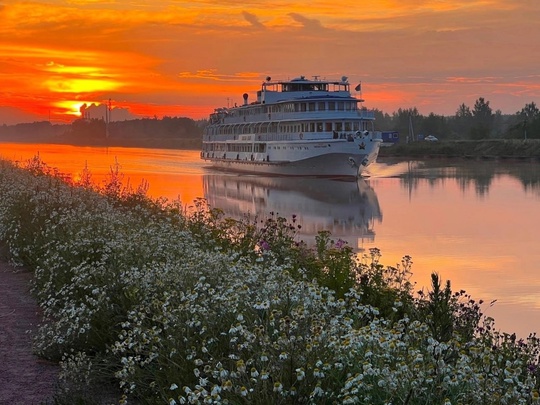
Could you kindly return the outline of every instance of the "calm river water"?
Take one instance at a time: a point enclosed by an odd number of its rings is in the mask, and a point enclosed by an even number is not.
[[[223,173],[205,167],[197,151],[125,148],[101,148],[35,144],[0,144],[0,158],[23,162],[38,154],[45,163],[76,178],[87,165],[95,182],[103,182],[113,166],[118,164],[126,182],[136,187],[143,179],[148,182],[150,196],[178,199],[188,206],[196,198],[204,196],[213,207],[222,208],[228,216],[240,216],[246,213],[264,216],[273,211],[288,219],[295,213],[303,227],[299,238],[310,242],[318,230],[329,229],[335,238],[344,239],[361,254],[368,253],[370,248],[377,247],[382,251],[381,263],[394,266],[407,254],[413,259],[413,277],[418,289],[429,286],[431,272],[438,272],[444,280],[450,279],[454,290],[465,289],[475,300],[484,299],[483,313],[494,318],[497,329],[524,337],[533,332],[540,334],[540,163],[451,160],[407,161],[381,159],[369,169],[368,177],[353,181],[306,178],[279,178]]]

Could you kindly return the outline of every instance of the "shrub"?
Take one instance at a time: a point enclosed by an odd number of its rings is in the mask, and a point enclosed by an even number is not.
[[[313,248],[296,240],[297,222],[274,215],[262,220],[232,221],[199,199],[191,212],[177,202],[150,200],[140,189],[134,192],[119,185],[85,188],[43,168],[34,160],[30,171],[4,163],[0,164],[0,235],[15,262],[31,267],[35,272],[34,290],[46,317],[36,340],[36,348],[42,355],[62,362],[65,378],[76,378],[77,384],[115,382],[123,392],[122,403],[134,398],[142,403],[243,403],[266,404],[292,403],[449,404],[538,404],[538,365],[539,343],[535,335],[524,341],[495,330],[492,320],[482,318],[480,305],[463,292],[452,293],[449,282],[443,288],[439,275],[433,275],[431,291],[414,296],[409,279],[413,260],[407,255],[397,267],[385,267],[379,263],[380,252],[374,248],[367,257],[357,258],[352,249],[323,231]]]

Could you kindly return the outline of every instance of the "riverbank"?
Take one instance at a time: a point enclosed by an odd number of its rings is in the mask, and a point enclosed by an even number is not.
[[[509,139],[494,139],[492,140],[480,140],[476,141],[468,140],[431,142],[423,141],[397,144],[389,147],[382,147],[378,156],[385,157],[445,158],[486,159],[504,159],[531,160],[540,161],[540,140],[536,139],[521,140]]]
[[[431,290],[418,294],[410,281],[412,260],[406,255],[397,268],[380,265],[380,250],[373,248],[361,263],[342,239],[335,242],[327,232],[320,233],[314,249],[296,241],[297,217],[290,221],[273,215],[259,227],[248,220],[234,221],[198,202],[196,213],[187,215],[180,205],[148,200],[141,193],[125,194],[114,180],[95,190],[66,182],[37,163],[25,170],[0,161],[0,239],[5,240],[11,258],[35,270],[36,297],[49,320],[37,333],[35,349],[46,358],[63,362],[63,373],[78,390],[90,383],[102,387],[106,382],[123,390],[115,402],[174,403],[228,402],[235,403],[388,403],[406,397],[409,404],[445,402],[490,405],[505,403],[533,403],[538,397],[538,338],[516,341],[515,336],[496,332],[491,319],[483,320],[480,303],[462,291],[453,293],[449,285],[433,273]]]

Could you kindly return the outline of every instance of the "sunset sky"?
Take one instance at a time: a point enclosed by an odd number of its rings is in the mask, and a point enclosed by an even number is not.
[[[453,115],[462,102],[471,107],[480,96],[489,101],[492,109],[511,115],[533,101],[540,105],[540,57],[538,49],[540,38],[540,2],[536,0],[338,0],[286,1],[280,0],[212,1],[147,0],[0,0],[0,124],[49,120],[54,123],[69,122],[78,117],[80,106],[111,102],[113,109],[112,119],[173,116],[204,118],[215,108],[242,101],[242,93],[249,92],[251,100],[266,75],[276,79],[287,79],[301,75],[337,79],[345,74],[353,85],[361,81],[366,106],[391,113],[399,108],[417,107],[422,114]]]

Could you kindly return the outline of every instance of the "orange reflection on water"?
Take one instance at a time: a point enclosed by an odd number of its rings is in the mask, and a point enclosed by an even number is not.
[[[148,195],[155,198],[164,197],[170,200],[180,199],[183,204],[191,204],[195,198],[203,197],[202,178],[204,170],[198,160],[198,151],[161,150],[155,149],[150,157],[146,149],[113,147],[78,147],[66,145],[34,144],[0,144],[0,157],[4,159],[14,161],[23,166],[31,159],[38,155],[44,163],[75,180],[79,179],[86,166],[90,172],[92,181],[97,185],[103,185],[110,176],[111,172],[118,166],[119,173],[123,176],[123,184],[135,190],[144,182],[148,184]],[[183,161],[189,161],[190,165],[179,164]]]
[[[538,247],[540,240],[540,178],[538,164],[529,168],[513,163],[501,169],[502,164],[472,163],[459,162],[453,167],[446,167],[444,174],[427,164],[416,175],[407,164],[386,165],[379,163],[369,168],[372,178],[352,183],[331,181],[327,179],[305,179],[226,174],[208,171],[200,160],[198,151],[121,148],[99,148],[44,145],[0,144],[0,156],[12,160],[25,161],[39,153],[43,161],[75,178],[87,164],[96,183],[102,183],[116,163],[134,188],[144,179],[149,185],[148,195],[173,199],[180,198],[183,204],[191,204],[195,198],[206,197],[213,207],[222,208],[226,216],[241,216],[246,213],[267,215],[272,211],[288,218],[295,214],[303,226],[299,236],[307,241],[312,240],[317,229],[330,229],[335,239],[340,238],[368,254],[369,248],[379,248],[382,254],[380,261],[385,266],[399,264],[404,255],[411,255],[413,262],[412,277],[417,289],[430,288],[430,274],[437,271],[443,281],[450,280],[454,291],[465,290],[476,300],[484,299],[483,312],[494,318],[496,328],[525,338],[531,332],[540,332],[538,325],[530,320],[540,317],[540,251]],[[494,306],[488,306],[492,300],[498,300]]]

